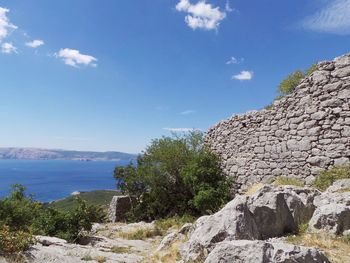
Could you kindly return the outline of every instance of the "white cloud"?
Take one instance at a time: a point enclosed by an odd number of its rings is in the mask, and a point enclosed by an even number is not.
[[[17,26],[13,25],[9,20],[7,16],[7,14],[9,11],[10,10],[2,7],[0,7],[0,42],[4,40],[8,35],[11,30],[17,29]]]
[[[187,0],[180,0],[176,6],[176,10],[180,12],[184,12],[188,13],[185,18],[185,22],[186,22],[188,26],[195,30],[197,28],[201,29],[210,30],[218,29],[221,21],[226,17],[226,13],[224,11],[220,11],[220,7],[214,7],[210,4],[205,2],[207,0],[199,0],[196,4],[192,4]]]
[[[25,45],[31,48],[36,48],[42,45],[44,45],[44,41],[42,40],[33,40],[33,41],[25,43]]]
[[[179,114],[184,115],[188,115],[193,114],[197,111],[193,110],[187,110],[183,111]]]
[[[242,71],[238,74],[233,76],[232,78],[238,80],[251,80],[253,76],[253,72],[251,71]]]
[[[95,57],[88,55],[81,54],[80,51],[72,49],[66,48],[65,49],[61,49],[58,53],[55,54],[56,57],[62,58],[62,59],[66,65],[71,65],[69,66],[77,67],[81,64],[82,65],[95,67],[98,65],[94,62],[98,60]]]
[[[302,23],[302,25],[304,28],[316,31],[323,32],[338,34],[343,35],[350,34],[350,0],[328,0],[327,5],[317,12],[311,16],[306,18]]]
[[[189,132],[196,131],[200,131],[200,129],[194,128],[163,128],[164,130],[172,132]]]
[[[9,54],[13,53],[17,53],[17,48],[15,46],[14,47],[12,43],[6,43],[8,42],[4,43],[1,46],[1,52],[4,53]]]

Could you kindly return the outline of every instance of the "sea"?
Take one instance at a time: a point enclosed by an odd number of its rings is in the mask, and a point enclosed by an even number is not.
[[[69,196],[73,192],[78,191],[107,190],[116,189],[116,181],[113,176],[114,167],[127,165],[129,161],[121,161],[117,162],[109,161],[76,161],[54,160],[0,160],[0,198],[7,196],[10,192],[12,184],[21,184],[26,187],[26,193],[32,195],[34,199],[43,202],[49,202]]]

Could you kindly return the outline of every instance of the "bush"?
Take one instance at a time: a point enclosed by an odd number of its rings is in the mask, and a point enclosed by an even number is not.
[[[51,208],[43,210],[41,214],[33,223],[33,230],[35,234],[43,235],[54,236],[64,239],[70,242],[76,242],[79,238],[83,236],[84,231],[90,231],[92,226],[91,219],[96,218],[97,215],[93,214],[91,208],[86,203],[86,202],[77,197],[78,205],[73,211],[69,212],[62,212]]]
[[[20,185],[16,184],[12,186],[12,191],[10,196],[0,201],[0,226],[5,225],[9,227],[11,231],[15,231],[20,230],[25,231],[29,231],[29,228],[34,219],[38,216],[43,208],[41,203],[33,201],[31,197],[25,195],[25,188]]]
[[[291,94],[293,92],[300,82],[305,76],[303,72],[299,70],[296,71],[292,73],[285,79],[279,84],[278,89],[279,93],[284,96],[285,95]]]
[[[338,167],[334,167],[328,170],[324,171],[321,172],[313,183],[313,186],[317,188],[321,191],[324,191],[336,181],[336,180],[350,178],[350,166],[340,166]]]
[[[278,100],[282,98],[286,95],[293,93],[298,85],[299,85],[302,79],[310,75],[315,71],[317,70],[317,64],[312,64],[308,69],[304,71],[298,70],[292,73],[286,78],[282,80],[278,87],[278,91],[279,95],[275,98],[273,102],[268,105],[264,107],[264,109],[269,110],[273,108],[273,103]]]
[[[192,132],[183,136],[163,137],[160,139],[153,140],[142,156],[139,156],[136,167],[131,164],[126,167],[116,167],[114,176],[118,181],[118,185],[122,192],[135,197],[138,201],[131,213],[131,218],[135,220],[150,220],[175,216],[177,215],[181,216],[186,214],[196,216],[215,212],[230,199],[230,189],[233,182],[223,174],[220,165],[218,157],[208,150],[204,145],[203,138],[203,134],[199,132]]]
[[[64,212],[49,208],[45,209],[41,203],[35,201],[29,196],[25,195],[25,188],[20,185],[14,185],[11,194],[7,197],[0,201],[0,229],[2,229],[2,238],[4,238],[4,233],[9,232],[9,237],[17,241],[20,248],[24,248],[24,244],[30,244],[31,233],[35,234],[53,236],[65,239],[71,242],[77,241],[84,231],[90,231],[92,226],[92,222],[101,222],[105,219],[106,214],[101,207],[89,205],[78,196],[76,200],[78,204],[73,211]],[[10,241],[4,239],[2,241],[7,243]]]
[[[0,227],[0,253],[2,254],[9,255],[22,252],[28,250],[31,245],[35,244],[35,238],[29,233],[20,230],[16,231],[11,231],[9,227],[7,226],[4,226]]]

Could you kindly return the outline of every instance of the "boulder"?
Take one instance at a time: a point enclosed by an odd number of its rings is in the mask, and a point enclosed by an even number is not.
[[[194,230],[190,236],[189,241],[182,247],[180,251],[185,262],[198,260],[204,256],[207,252],[214,248],[217,243],[225,240],[246,239],[251,240],[260,238],[259,237],[258,229],[251,212],[249,211],[248,204],[249,197],[245,196],[238,196],[230,202],[220,211],[213,215],[200,217],[196,222],[194,226]]]
[[[133,205],[136,201],[136,199],[132,197],[128,196],[114,196],[111,201],[108,212],[108,217],[109,221],[114,223],[115,222],[125,221],[126,219],[126,213],[130,211]]]
[[[290,233],[297,232],[299,223],[309,221],[315,209],[313,202],[320,192],[307,187],[279,186],[266,185],[259,190],[253,196],[237,196],[222,209],[213,215],[199,218],[195,224],[193,232],[190,234],[189,241],[182,247],[181,252],[185,261],[193,261],[197,260],[205,255],[215,248],[216,244],[223,241],[240,240],[248,240],[265,239],[282,236]]]
[[[339,235],[347,233],[350,229],[350,206],[342,203],[332,203],[320,206],[315,210],[314,214],[309,223],[309,231],[314,232],[327,232],[335,235]]]
[[[308,230],[311,232],[326,232],[330,234],[337,235],[344,235],[350,231],[350,191],[345,190],[350,187],[350,179],[342,179],[334,182],[325,192],[318,196],[314,200],[314,204],[317,208],[314,213],[310,221]]]
[[[250,200],[250,204],[249,208],[252,213],[259,232],[259,239],[266,239],[272,237],[276,237],[284,235],[286,233],[291,233],[296,231],[297,227],[291,212],[286,202],[284,193],[279,191],[270,191],[274,188],[266,187],[262,187],[256,194],[252,196]]]
[[[233,241],[227,241],[219,243],[215,248],[208,256],[205,261],[205,263],[224,263],[228,262],[243,263],[269,263],[273,262],[284,263],[288,263],[292,262],[299,263],[325,263],[329,262],[326,256],[319,250],[315,248],[309,248],[300,246],[296,246],[279,242],[252,241],[248,240],[235,240]]]

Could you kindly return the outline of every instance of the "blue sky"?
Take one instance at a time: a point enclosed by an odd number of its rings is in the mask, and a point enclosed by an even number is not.
[[[37,147],[85,150],[140,152],[154,138],[164,135],[169,135],[172,130],[200,129],[204,131],[217,122],[234,114],[262,108],[274,99],[278,83],[293,70],[306,68],[314,62],[332,59],[337,56],[350,51],[350,0],[281,1],[277,0],[254,1],[250,0],[117,0],[62,0],[58,1],[36,0],[0,0],[0,70],[1,74],[0,97],[0,146]]]

